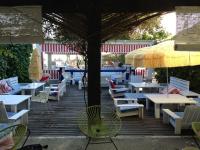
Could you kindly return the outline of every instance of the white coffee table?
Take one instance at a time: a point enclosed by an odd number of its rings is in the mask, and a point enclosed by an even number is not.
[[[197,102],[184,96],[177,94],[145,94],[146,100],[146,109],[150,108],[149,107],[149,100],[153,102],[154,104],[154,112],[155,118],[160,118],[160,105],[163,104],[173,104],[171,105],[176,104],[196,104]]]
[[[0,95],[0,101],[3,101],[4,105],[11,106],[11,112],[17,112],[17,106],[21,103],[25,101],[27,101],[27,107],[26,109],[30,110],[30,107],[31,95]]]
[[[36,89],[42,86],[44,91],[44,87],[45,83],[29,83],[25,85],[22,85],[21,87],[22,91],[22,95],[25,95],[25,90],[30,90],[31,91],[31,95],[34,96],[35,96],[35,93]]]

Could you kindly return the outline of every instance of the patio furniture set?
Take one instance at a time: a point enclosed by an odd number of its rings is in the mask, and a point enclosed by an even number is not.
[[[134,82],[129,82],[129,89],[124,86],[115,85],[111,80],[108,80],[109,84],[109,92],[114,102],[116,109],[116,114],[120,117],[130,116],[137,115],[142,119],[144,117],[143,112],[144,114],[144,106],[148,112],[151,102],[154,106],[154,115],[156,119],[160,118],[161,113],[163,116],[163,123],[170,123],[175,129],[175,134],[180,134],[182,129],[191,127],[191,123],[200,121],[200,107],[195,99],[196,97],[198,100],[199,94],[189,90],[189,81],[184,80],[174,77],[170,77],[170,83],[168,86],[164,86],[161,84],[156,83]],[[165,109],[161,109],[169,106],[169,109],[177,105],[180,109],[180,105],[181,106],[185,107],[184,112],[172,112],[175,110]]]
[[[19,148],[23,146],[24,145],[19,144],[20,140],[24,139],[26,135],[27,131],[28,117],[28,113],[30,110],[31,101],[37,102],[44,103],[48,102],[49,99],[56,100],[60,100],[60,97],[63,96],[64,92],[66,92],[66,79],[63,79],[60,83],[56,84],[49,84],[51,85],[45,87],[45,82],[23,83],[19,83],[18,81],[18,77],[11,77],[11,78],[0,80],[0,150],[4,142],[12,142],[10,146],[15,148]],[[38,92],[39,89],[42,89],[42,91],[39,91],[39,95]],[[7,131],[9,136],[7,139]],[[4,127],[2,128],[1,128],[2,123]],[[30,95],[25,95],[25,94],[29,94]],[[8,143],[5,144],[8,145]]]
[[[45,82],[30,83],[19,83],[18,81],[18,77],[11,77],[11,78],[0,80],[0,94],[1,92],[0,99],[0,123],[5,123],[10,122],[15,124],[18,123],[27,124],[28,122],[28,113],[30,109],[30,107],[31,101],[42,102],[40,103],[45,103],[50,99],[56,100],[60,100],[60,98],[66,90],[66,84],[65,79],[60,83],[56,85],[51,85],[48,87],[43,87],[45,86]],[[39,91],[39,94],[36,95],[36,90],[40,89],[38,88],[42,88],[42,91]],[[27,90],[28,92],[29,90],[29,95],[25,95]],[[19,106],[23,107],[19,109]]]
[[[26,124],[28,123],[28,113],[30,109],[30,107],[31,97],[35,95],[35,90],[41,86],[45,85],[43,84],[45,83],[26,83],[20,84],[18,81],[18,77],[12,77],[10,78],[1,80],[0,83],[0,93],[1,91],[0,100],[0,123],[11,123],[15,124],[19,123]],[[21,94],[19,93],[25,94],[25,90],[30,90],[31,95],[18,95],[16,94]],[[25,103],[26,105],[22,107],[20,111],[18,107],[18,106]],[[9,110],[8,112],[6,108],[6,106]]]

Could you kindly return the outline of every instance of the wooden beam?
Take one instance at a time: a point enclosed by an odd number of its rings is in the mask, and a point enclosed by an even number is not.
[[[200,1],[198,0],[102,0],[100,5],[97,7],[103,12],[101,13],[108,12],[121,12],[125,11],[125,12],[129,11],[134,12],[145,12],[166,11],[173,11],[176,5],[177,6],[198,6],[200,5]],[[89,0],[72,0],[64,2],[61,0],[42,0],[44,1],[38,0],[1,0],[0,2],[0,6],[10,6],[31,5],[42,5],[43,9],[43,12],[86,12],[91,8],[93,1]]]
[[[99,105],[101,104],[101,100],[100,95],[101,95],[100,86],[100,78],[101,60],[101,52],[100,48],[101,44],[101,34],[100,36],[101,30],[101,14],[98,10],[94,9],[92,9],[87,13],[88,27],[88,34],[87,38],[88,46],[87,52],[88,58],[88,106]]]

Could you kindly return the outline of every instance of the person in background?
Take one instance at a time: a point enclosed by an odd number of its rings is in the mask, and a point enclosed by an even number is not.
[[[61,82],[64,78],[62,74],[65,70],[65,68],[64,67],[60,67],[59,70],[59,82]]]

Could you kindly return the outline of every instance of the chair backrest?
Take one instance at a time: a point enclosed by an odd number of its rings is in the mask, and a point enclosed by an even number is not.
[[[112,86],[115,86],[115,82],[114,84],[113,80],[109,79],[106,79],[108,83],[109,87],[109,89],[111,89],[116,88]]]
[[[194,122],[199,122],[200,120],[200,106],[192,105],[188,106],[187,105],[184,111],[184,114],[182,122],[182,126],[186,128],[190,127],[193,121]]]
[[[179,89],[182,91],[189,91],[189,87],[190,83],[189,81],[174,77],[170,77],[170,85]]]
[[[0,122],[4,122],[8,120],[8,117],[5,106],[3,103],[3,101],[0,101]]]
[[[12,77],[5,80],[8,82],[9,86],[13,87],[17,85],[18,85],[18,77]]]
[[[121,120],[116,114],[114,110],[114,107],[113,109],[109,107],[103,107],[96,105],[97,106],[93,106],[87,107],[87,109],[80,113],[79,118],[79,127],[82,132],[89,137],[96,138],[103,138],[116,136],[118,133],[121,127]]]

